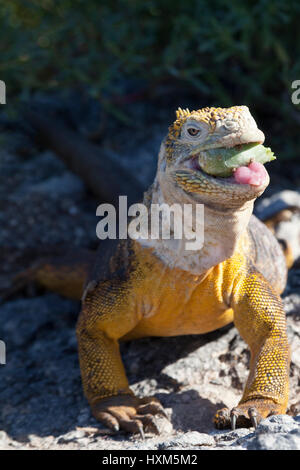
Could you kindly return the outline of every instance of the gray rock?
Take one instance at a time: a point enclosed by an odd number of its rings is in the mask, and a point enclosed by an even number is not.
[[[180,448],[191,448],[194,446],[211,446],[215,445],[215,441],[214,437],[208,434],[192,431],[194,432],[188,432],[184,434],[169,440],[159,445],[159,449]]]
[[[300,209],[300,192],[293,191],[289,190],[283,190],[275,194],[268,198],[266,197],[258,200],[255,207],[255,211],[258,217],[265,220],[274,215],[280,211],[292,207],[296,207]]]
[[[85,432],[82,430],[74,430],[58,438],[57,443],[59,444],[63,443],[67,443],[77,441],[85,437]]]
[[[7,337],[7,346],[8,352],[19,347],[23,347],[32,341],[37,331],[52,322],[55,317],[59,315],[61,311],[68,312],[72,312],[76,304],[70,300],[64,299],[60,299],[54,294],[48,293],[43,298],[37,297],[33,299],[19,299],[8,302],[0,306],[1,321],[0,334],[4,341]],[[15,316],[19,317],[16,324]]]
[[[300,295],[297,293],[292,293],[294,294],[289,295],[283,299],[283,302],[285,310],[287,314],[294,314],[292,313],[300,314]]]
[[[262,421],[257,428],[253,439],[249,440],[249,442],[244,442],[249,450],[300,450],[300,416],[294,417],[286,415],[277,415],[266,418]]]
[[[284,190],[279,192],[278,192],[268,198],[266,197],[258,201],[255,207],[255,212],[257,216],[263,220],[265,220],[272,217],[284,209],[289,209],[285,218],[275,225],[275,234],[278,239],[286,240],[293,255],[293,260],[298,260],[300,256],[300,192],[288,190]]]
[[[300,450],[300,433],[295,434],[291,433],[286,434],[284,433],[276,433],[274,434],[261,434],[256,437],[248,446],[248,450]]]
[[[0,446],[1,446],[7,442],[9,438],[6,432],[4,431],[0,431]]]
[[[260,435],[268,433],[290,433],[293,431],[300,431],[300,424],[299,420],[287,415],[275,415],[265,419],[261,421],[256,430],[256,434]]]
[[[238,428],[238,429],[231,431],[225,431],[227,432],[219,431],[220,432],[214,434],[215,439],[217,443],[218,444],[231,445],[233,441],[234,442],[241,438],[248,437],[253,435],[253,433],[250,429],[244,428]]]

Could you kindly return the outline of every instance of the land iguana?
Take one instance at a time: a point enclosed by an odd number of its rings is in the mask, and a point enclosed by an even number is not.
[[[84,391],[94,416],[111,429],[143,434],[144,429],[156,428],[154,415],[165,413],[156,397],[138,398],[131,392],[119,350],[119,341],[152,336],[170,336],[207,333],[233,322],[251,351],[250,372],[241,400],[233,410],[224,408],[215,413],[214,422],[217,428],[257,426],[261,419],[273,414],[285,413],[288,400],[290,354],[286,330],[286,320],[280,297],[286,282],[287,270],[283,251],[272,233],[252,213],[255,199],[262,194],[269,183],[269,176],[263,165],[252,160],[250,151],[248,162],[236,168],[232,168],[227,176],[220,175],[220,159],[211,162],[207,173],[207,152],[217,148],[216,156],[229,149],[242,149],[252,143],[254,148],[264,142],[264,134],[260,131],[246,106],[236,106],[229,108],[205,108],[195,111],[178,109],[176,118],[160,148],[157,171],[154,182],[144,196],[144,202],[149,208],[151,204],[204,204],[204,246],[198,251],[185,249],[185,239],[109,240],[101,243],[93,271],[86,284],[77,329],[80,365]],[[41,271],[38,280],[43,281]]]

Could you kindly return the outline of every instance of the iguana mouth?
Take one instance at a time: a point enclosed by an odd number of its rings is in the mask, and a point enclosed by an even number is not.
[[[220,178],[221,181],[240,184],[249,184],[253,186],[259,186],[263,185],[267,178],[268,174],[262,162],[255,160],[250,153],[241,161],[237,158],[229,159],[229,164],[225,160],[225,168],[216,168],[214,174],[214,169],[209,167],[209,165],[205,165],[205,159],[203,160],[203,155],[204,152],[196,154],[190,161],[192,170],[200,171],[206,175],[215,178]],[[231,150],[237,151],[236,155],[241,155],[249,150],[249,146],[245,144],[234,146]],[[223,147],[214,149],[216,154],[216,159],[218,158],[222,161],[222,153],[228,152],[228,149]],[[260,144],[253,144],[253,147],[257,145],[258,146]],[[261,160],[265,163],[265,158]]]
[[[243,192],[248,190],[252,193],[260,192],[269,184],[269,176],[263,164],[275,158],[272,151],[259,143],[254,143],[240,144],[233,147],[206,148],[194,153],[185,161],[186,167],[175,171],[175,178],[178,184],[187,192],[203,192],[205,187],[209,191],[217,192],[231,190],[236,192],[239,188]]]

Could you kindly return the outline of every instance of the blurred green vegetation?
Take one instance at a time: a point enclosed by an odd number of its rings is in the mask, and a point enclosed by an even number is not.
[[[0,2],[0,78],[6,82],[8,96],[26,99],[34,90],[49,89],[67,89],[71,87],[86,86],[94,97],[108,102],[112,96],[122,95],[126,80],[137,80],[152,88],[161,83],[175,83],[179,91],[188,88],[195,91],[207,105],[219,105],[248,104],[260,120],[265,119],[286,156],[294,156],[296,147],[292,144],[298,135],[299,120],[297,107],[291,103],[291,82],[300,78],[300,29],[299,25],[300,5],[299,0],[225,0],[97,0],[10,0]]]

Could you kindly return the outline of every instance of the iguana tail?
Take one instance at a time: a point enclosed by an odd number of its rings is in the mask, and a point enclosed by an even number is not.
[[[76,300],[80,300],[90,271],[93,265],[95,252],[86,249],[75,247],[67,249],[53,249],[50,255],[47,255],[40,258],[32,266],[16,275],[13,281],[11,288],[1,294],[1,302],[23,290],[28,286],[32,284],[36,284],[46,289],[57,293],[63,296]]]

